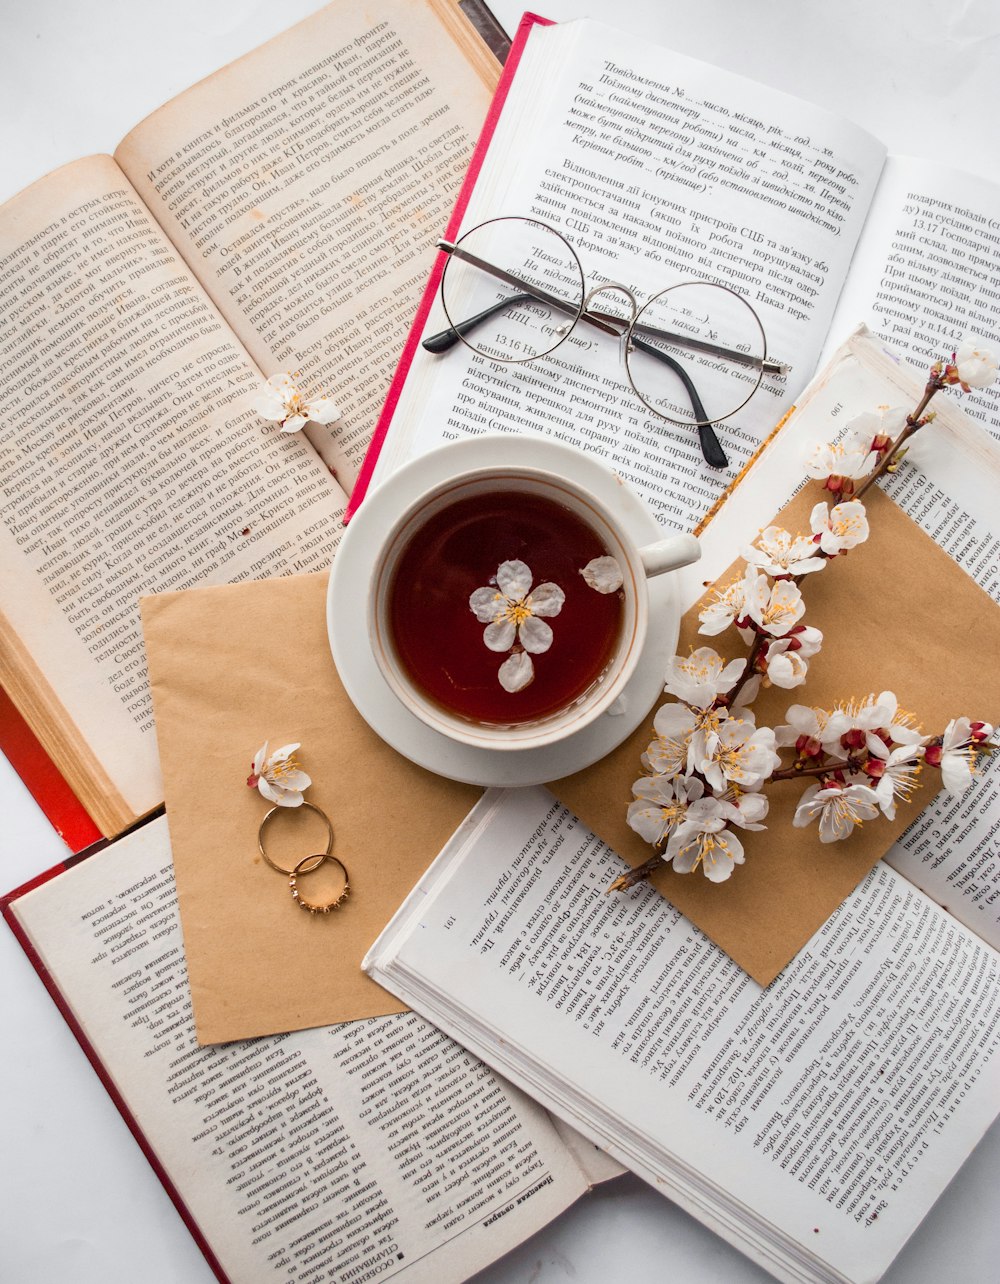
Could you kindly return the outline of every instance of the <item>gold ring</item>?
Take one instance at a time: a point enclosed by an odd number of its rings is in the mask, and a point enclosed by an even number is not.
[[[295,871],[283,868],[268,856],[264,846],[264,831],[268,822],[275,813],[289,811],[289,808],[276,805],[267,812],[261,822],[258,833],[258,845],[260,853],[265,862],[273,869],[287,877],[295,872],[308,873],[318,869],[329,856],[332,849],[334,836],[332,824],[326,814],[316,805],[303,800],[300,807],[309,808],[321,816],[327,827],[327,841],[325,853],[308,855],[295,866]],[[312,862],[307,868],[303,868],[306,862]]]
[[[297,864],[289,876],[289,887],[293,898],[299,907],[313,914],[321,913],[326,914],[338,908],[348,898],[350,889],[349,877],[345,864],[328,852],[320,855],[307,856]],[[345,881],[343,888],[334,900],[326,904],[317,904],[306,900],[299,891],[297,881],[299,875],[314,872],[325,860],[336,865],[343,871]],[[310,865],[306,868],[308,862],[318,860],[319,864]]]

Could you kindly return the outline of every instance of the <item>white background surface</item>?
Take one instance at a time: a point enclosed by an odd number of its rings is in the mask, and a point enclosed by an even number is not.
[[[836,5],[794,0],[551,0],[539,10],[555,20],[592,16],[811,100],[858,120],[896,151],[931,156],[1000,181],[1000,5],[994,0],[841,0]],[[210,1284],[214,1277],[9,931],[0,926],[0,1282],[15,1284]],[[67,160],[113,148],[130,127],[173,95],[312,12],[316,0],[17,0],[0,0],[0,200]],[[606,1284],[669,1281],[673,1284],[749,1284],[769,1277],[633,1177],[607,1185],[481,1277],[482,1284]],[[986,1284],[996,1280],[1000,1248],[1000,1130],[994,1127],[885,1277],[887,1284]],[[0,891],[6,891],[64,858],[65,849],[6,763],[0,758]],[[510,33],[522,8],[511,0],[494,0],[493,11]]]

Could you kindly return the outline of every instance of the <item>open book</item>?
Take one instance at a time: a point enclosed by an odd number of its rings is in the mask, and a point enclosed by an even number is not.
[[[775,982],[763,990],[649,887],[610,900],[602,893],[623,865],[582,823],[541,789],[486,794],[372,948],[364,964],[371,976],[783,1281],[877,1281],[1000,1110],[1000,955],[885,863],[880,863]]]
[[[495,57],[452,0],[388,0],[373,11],[339,1],[168,103],[132,131],[111,156],[83,158],[40,180],[0,209],[0,342],[2,434],[0,441],[0,681],[101,832],[114,835],[162,802],[138,610],[139,594],[327,567],[341,528],[340,518],[432,258],[431,240],[453,203],[499,70]],[[286,436],[251,410],[261,379],[280,370],[299,371],[305,392],[328,392],[342,411],[336,424]]]
[[[628,285],[641,301],[677,282],[705,276],[745,295],[761,316],[771,356],[792,365],[790,376],[768,375],[746,408],[715,428],[731,466],[716,472],[704,465],[694,431],[653,418],[627,385],[618,342],[581,325],[548,357],[523,365],[499,366],[459,345],[442,355],[429,355],[418,341],[448,326],[436,292],[446,256],[439,255],[352,503],[402,461],[442,441],[499,428],[567,438],[604,459],[642,494],[668,527],[691,530],[727,488],[830,351],[863,318],[920,366],[949,353],[964,330],[996,335],[1000,188],[925,162],[889,159],[878,140],[848,121],[744,78],[585,20],[550,26],[528,16],[521,25],[456,209],[444,232],[449,240],[489,218],[523,214],[561,230],[581,259],[588,287],[610,280]],[[1000,436],[1000,389],[993,388],[972,409]]]
[[[160,817],[66,869],[57,869],[3,900],[1,908],[219,1279],[240,1282],[387,1280],[439,1284],[466,1279],[544,1226],[595,1183],[621,1171],[616,1163],[524,1096],[413,1012],[209,1047],[199,1046],[195,1033],[165,818]]]

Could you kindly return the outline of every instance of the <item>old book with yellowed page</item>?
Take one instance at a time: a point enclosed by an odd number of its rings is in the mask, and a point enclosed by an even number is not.
[[[349,491],[432,256],[432,235],[452,205],[500,66],[460,7],[448,0],[387,0],[376,13],[338,1],[182,94],[132,130],[113,155],[81,159],[41,179],[0,209],[1,406],[5,427],[0,453],[0,545],[6,570],[0,595],[0,683],[103,834],[116,834],[163,801],[138,611],[140,593],[322,569],[329,565]],[[341,412],[337,422],[288,437],[250,408],[262,379],[280,370],[298,370],[304,390],[333,396]]]

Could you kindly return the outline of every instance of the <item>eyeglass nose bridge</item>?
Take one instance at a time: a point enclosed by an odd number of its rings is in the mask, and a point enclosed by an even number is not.
[[[639,310],[638,302],[634,294],[628,287],[621,284],[609,282],[592,288],[585,296],[580,317],[590,317],[606,324],[616,324],[622,327],[620,338],[624,339],[628,334],[636,322]],[[630,317],[626,320],[605,312],[595,313],[591,306],[592,300],[601,293],[616,292],[624,295],[628,301],[631,312]]]

